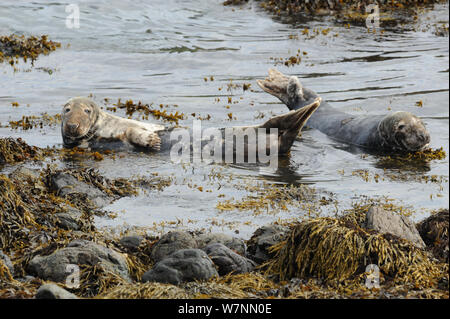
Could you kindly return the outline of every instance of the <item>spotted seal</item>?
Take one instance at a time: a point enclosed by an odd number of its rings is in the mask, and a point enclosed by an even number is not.
[[[83,97],[76,97],[67,101],[63,108],[61,131],[65,147],[98,148],[110,148],[112,142],[136,148],[142,148],[153,151],[160,151],[169,150],[176,142],[169,137],[172,129],[159,124],[153,124],[119,117],[103,111],[93,100]],[[306,122],[321,104],[321,98],[317,98],[302,108],[272,118],[262,124],[244,127],[236,127],[232,129],[255,129],[262,128],[269,132],[271,128],[277,128],[278,154],[286,154],[290,149],[296,137]],[[271,146],[266,142],[267,150]]]
[[[413,152],[421,150],[428,146],[430,141],[430,136],[422,121],[416,116],[408,112],[396,112],[386,115],[355,116],[338,110],[330,106],[327,102],[323,101],[319,110],[312,115],[308,122],[307,126],[316,129],[338,141],[381,152]],[[304,88],[296,76],[289,77],[274,69],[270,69],[268,77],[264,80],[257,80],[258,85],[266,92],[277,97],[291,110],[295,110],[307,105],[319,96],[312,89]]]

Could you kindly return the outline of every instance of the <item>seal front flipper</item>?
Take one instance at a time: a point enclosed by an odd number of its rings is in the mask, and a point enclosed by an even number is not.
[[[133,145],[150,149],[157,151],[159,151],[161,147],[161,140],[159,136],[156,132],[149,131],[145,129],[138,127],[130,127],[126,129],[126,137],[129,142]]]

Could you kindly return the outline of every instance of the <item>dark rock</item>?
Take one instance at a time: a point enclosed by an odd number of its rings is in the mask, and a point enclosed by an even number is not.
[[[366,214],[365,228],[373,230],[383,234],[385,233],[389,233],[398,237],[405,239],[409,241],[419,248],[425,248],[425,245],[416,228],[414,224],[410,219],[405,216],[384,210],[382,207],[372,206]]]
[[[256,263],[251,260],[244,257],[236,253],[226,246],[220,243],[212,243],[207,246],[203,249],[211,259],[218,268],[218,273],[222,276],[232,272],[235,274],[250,272],[253,270],[256,265]]]
[[[73,208],[68,208],[67,212],[59,213],[55,214],[55,218],[56,216],[58,220],[58,226],[64,229],[69,230],[80,230],[80,221],[82,216],[81,212]]]
[[[250,239],[247,243],[247,253],[249,258],[255,261],[259,264],[264,262],[274,256],[268,252],[268,248],[278,243],[284,239],[289,229],[283,226],[272,224],[261,227],[256,230]]]
[[[153,281],[154,282],[168,283],[177,285],[183,282],[188,282],[198,280],[207,280],[218,275],[213,263],[203,250],[195,249],[182,249],[172,254],[168,257],[155,264],[155,266],[144,274],[142,278],[143,282]]]
[[[3,263],[8,269],[11,275],[14,276],[14,268],[12,263],[9,257],[0,250],[0,262],[4,262]]]
[[[98,207],[102,207],[108,205],[113,199],[108,196],[97,188],[93,186],[79,180],[73,176],[67,173],[59,172],[51,175],[51,184],[52,188],[59,196],[63,197],[69,195],[78,194],[82,194],[86,196],[94,205]]]
[[[84,240],[75,240],[66,247],[58,250],[47,256],[35,256],[30,262],[28,268],[29,272],[44,280],[50,280],[56,282],[64,282],[70,273],[66,267],[72,264],[79,265],[88,265],[93,266],[99,264],[109,271],[115,273],[128,280],[130,280],[128,268],[126,260],[121,254],[113,250],[92,242]]]
[[[138,249],[139,247],[139,246],[144,239],[142,236],[138,235],[135,235],[131,236],[125,236],[120,239],[119,243],[124,247],[130,249]]]
[[[241,239],[224,234],[220,233],[208,233],[206,234],[201,234],[196,237],[195,238],[198,244],[198,248],[202,249],[209,245],[213,243],[220,243],[226,246],[239,254],[244,256],[246,253],[246,246],[245,242]]]
[[[184,249],[194,249],[198,247],[197,242],[190,233],[186,232],[178,231],[170,232],[162,236],[154,246],[153,246],[151,254],[151,258],[156,262],[160,261],[171,254],[179,250]]]
[[[433,214],[424,220],[417,224],[417,228],[421,237],[434,256],[436,258],[443,262],[449,262],[449,211],[450,210],[446,209],[439,212]]]
[[[49,284],[45,284],[40,287],[37,291],[35,297],[37,299],[78,299],[78,297],[55,284],[51,283]]]

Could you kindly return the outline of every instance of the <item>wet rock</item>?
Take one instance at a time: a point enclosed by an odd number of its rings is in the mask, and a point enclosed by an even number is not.
[[[14,268],[12,263],[9,257],[0,250],[0,262],[4,262],[3,263],[8,269],[11,275],[14,276]]]
[[[80,230],[80,221],[82,216],[81,212],[73,208],[68,208],[67,212],[59,213],[55,214],[55,218],[56,216],[58,220],[58,226],[64,229],[69,230],[76,230],[76,231]]]
[[[198,244],[198,248],[203,249],[208,245],[214,243],[220,243],[241,255],[246,255],[246,246],[245,242],[241,239],[224,234],[220,233],[208,233],[206,234],[201,234],[196,237],[195,238]]]
[[[170,232],[162,236],[158,242],[153,246],[151,254],[151,258],[156,262],[160,261],[171,254],[179,250],[183,249],[198,248],[197,242],[192,235],[188,232],[178,231]]]
[[[212,243],[207,246],[203,249],[213,262],[218,268],[218,273],[222,276],[232,272],[235,274],[250,272],[256,267],[256,263],[251,260],[244,257],[236,253],[226,246],[220,243]]]
[[[75,295],[62,288],[55,284],[51,283],[49,284],[45,284],[40,287],[37,291],[35,297],[37,299],[77,299],[79,298]]]
[[[380,233],[389,233],[409,241],[419,248],[425,248],[425,245],[416,228],[414,224],[411,220],[404,216],[387,211],[380,207],[374,206],[368,210],[366,214],[365,227],[368,229],[372,229]]]
[[[71,175],[67,173],[62,172],[58,172],[51,176],[51,184],[52,188],[59,196],[63,197],[68,195],[79,194],[85,195],[94,205],[98,207],[102,207],[107,205],[113,200],[97,188],[81,181]]]
[[[71,272],[66,266],[74,264],[79,266],[84,265],[94,266],[99,264],[107,270],[117,274],[126,280],[130,280],[128,268],[126,260],[121,254],[113,250],[92,242],[84,240],[73,240],[67,247],[57,250],[48,256],[35,256],[29,263],[28,271],[33,274],[42,279],[57,282],[64,282]]]
[[[250,239],[247,243],[248,246],[247,251],[248,257],[253,260],[259,264],[265,262],[273,256],[269,253],[268,248],[277,243],[283,240],[287,233],[289,229],[283,226],[272,224],[261,227],[256,230]]]
[[[130,249],[135,249],[135,250],[139,248],[139,246],[144,239],[142,236],[138,235],[133,235],[131,236],[125,236],[120,239],[119,243],[124,247]]]
[[[447,209],[431,215],[427,218],[419,223],[418,222],[417,228],[421,237],[434,256],[436,258],[443,262],[447,262],[448,264],[449,258],[449,210]]]
[[[218,275],[213,263],[203,250],[196,249],[181,249],[172,254],[168,257],[156,263],[154,267],[145,273],[142,278],[143,283],[148,281],[166,283],[177,285],[183,282],[188,282],[198,280],[207,280]]]
[[[22,166],[13,171],[13,172],[9,174],[9,178],[12,179],[29,179],[33,180],[41,178],[40,177],[40,171],[36,169],[30,169]]]

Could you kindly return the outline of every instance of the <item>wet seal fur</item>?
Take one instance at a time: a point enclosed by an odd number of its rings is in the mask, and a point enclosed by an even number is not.
[[[408,112],[395,112],[387,115],[373,116],[354,116],[333,108],[325,100],[319,109],[308,121],[308,126],[318,130],[338,141],[377,151],[388,152],[415,152],[426,148],[430,141],[430,136],[422,121],[416,116]],[[301,108],[320,96],[308,88],[303,87],[296,75],[289,77],[274,69],[270,69],[268,78],[256,82],[266,92],[277,97],[292,110]]]
[[[116,143],[157,151],[167,150],[178,141],[170,140],[170,133],[173,128],[167,128],[163,125],[148,123],[123,118],[103,112],[93,100],[83,97],[76,97],[67,101],[63,108],[62,123],[61,129],[64,145],[66,147],[99,148],[108,148]],[[278,128],[278,154],[284,154],[289,151],[295,139],[306,122],[322,103],[319,97],[301,108],[272,118],[260,125],[244,127],[233,127],[233,129],[264,128],[269,132],[270,128]],[[271,147],[266,141],[267,151]],[[269,142],[269,133],[267,138]]]

